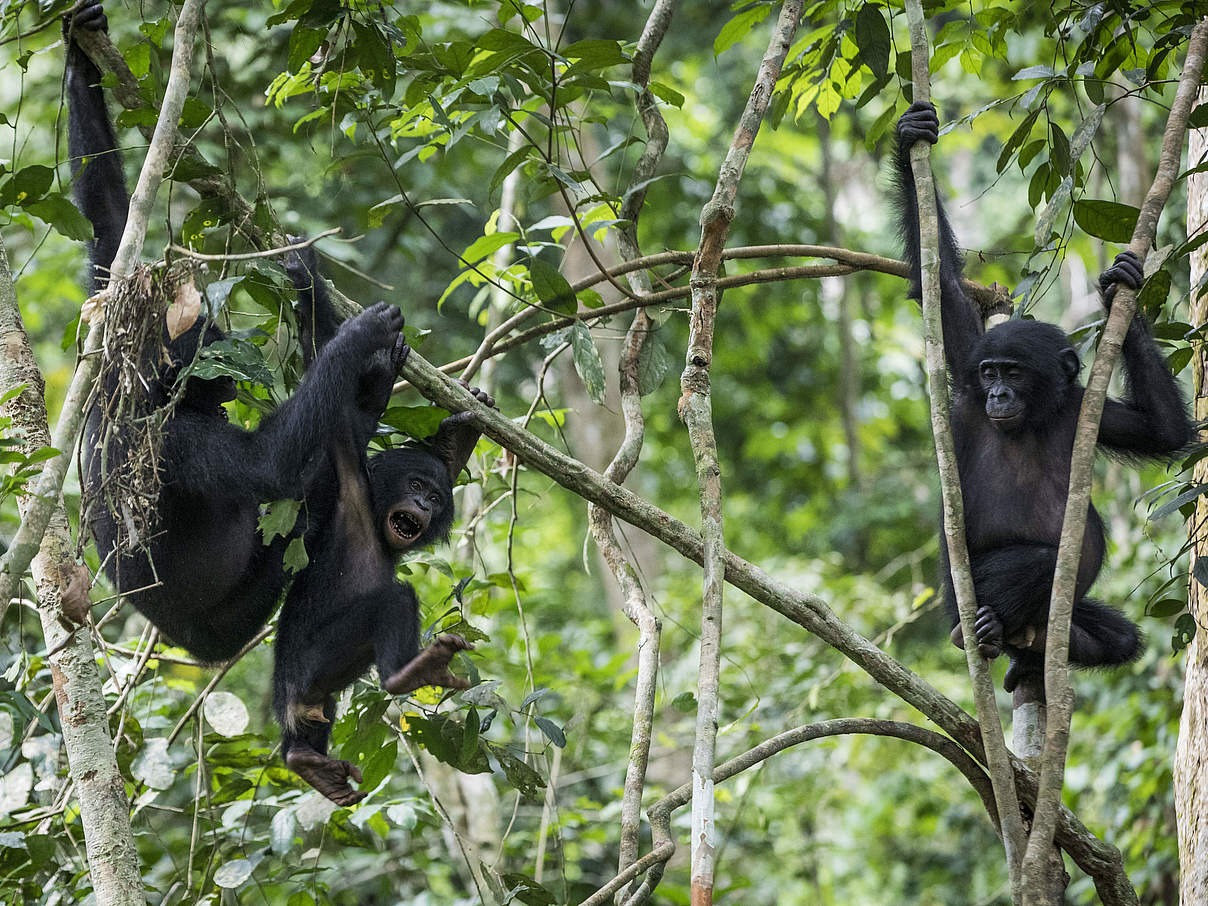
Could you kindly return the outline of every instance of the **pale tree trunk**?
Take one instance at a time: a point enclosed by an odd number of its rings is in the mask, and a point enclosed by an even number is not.
[[[53,685],[68,757],[70,775],[79,804],[90,875],[97,902],[103,906],[143,906],[145,899],[129,817],[129,805],[108,728],[106,706],[88,627],[74,627],[61,610],[61,592],[74,568],[74,548],[61,498],[56,493],[41,544],[31,563],[42,627],[49,656]],[[13,418],[14,435],[20,438],[20,450],[27,454],[51,443],[43,394],[44,384],[21,319],[4,244],[0,241],[0,394],[24,384],[24,390],[3,406],[3,413]],[[18,499],[19,512],[24,519],[33,499],[28,494]]]
[[[1208,591],[1193,578],[1189,583],[1189,606],[1199,628],[1188,650],[1183,709],[1174,764],[1174,784],[1180,864],[1180,904],[1194,906],[1208,902],[1208,647],[1205,643],[1203,627],[1208,626]],[[1187,178],[1187,230],[1190,237],[1208,227],[1208,174],[1198,173]],[[1202,341],[1196,343],[1192,360],[1194,385],[1194,415],[1197,420],[1208,417],[1208,349]],[[1200,496],[1190,526],[1192,559],[1208,556],[1208,500]],[[1208,154],[1208,129],[1189,129],[1188,168],[1198,165]],[[1191,284],[1193,288],[1208,275],[1208,246],[1202,246],[1191,253]],[[1201,290],[1192,292],[1189,321],[1196,326],[1208,322],[1208,293]],[[1193,482],[1208,482],[1208,459],[1195,464]],[[1198,102],[1208,101],[1208,89],[1200,88]]]

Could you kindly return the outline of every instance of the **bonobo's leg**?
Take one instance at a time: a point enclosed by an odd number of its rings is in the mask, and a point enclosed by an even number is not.
[[[325,696],[322,702],[306,713],[292,714],[292,724],[287,724],[282,736],[284,761],[291,770],[324,796],[340,806],[351,806],[363,800],[368,793],[353,789],[349,781],[362,782],[363,777],[358,767],[348,761],[329,757],[327,750],[331,722],[335,715],[335,700],[333,696]]]
[[[1084,598],[1076,603],[1072,617],[1069,652],[1069,659],[1072,664],[1083,667],[1113,666],[1132,662],[1142,651],[1142,637],[1138,627],[1126,618],[1116,609],[1105,605],[1094,599]]]

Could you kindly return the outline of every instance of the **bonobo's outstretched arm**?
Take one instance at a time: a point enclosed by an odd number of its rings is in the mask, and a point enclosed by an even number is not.
[[[1122,349],[1127,377],[1127,390],[1123,400],[1108,399],[1105,404],[1097,441],[1112,452],[1126,457],[1155,458],[1176,453],[1194,440],[1194,432],[1179,388],[1156,344],[1145,316],[1139,310],[1127,330]],[[1143,264],[1132,251],[1119,253],[1112,265],[1100,277],[1100,288],[1105,307],[1109,310],[1118,284],[1138,290],[1143,282]]]
[[[461,412],[450,415],[440,423],[437,433],[428,443],[433,453],[445,463],[451,482],[455,484],[473,452],[481,433],[474,423],[474,415],[470,412]],[[465,381],[461,381],[462,385],[467,387],[479,402],[494,409],[496,401],[486,393],[476,388],[469,388]]]
[[[308,369],[317,354],[337,332],[340,322],[336,314],[325,282],[321,275],[313,245],[287,253],[284,266],[298,293],[297,310],[299,318],[302,350],[304,366]],[[298,241],[299,237],[290,237],[291,241]]]
[[[68,143],[74,195],[83,214],[93,224],[94,238],[89,245],[90,267],[90,291],[94,293],[105,285],[125,226],[129,203],[120,155],[100,84],[102,76],[98,68],[73,39],[73,30],[107,31],[107,20],[101,3],[97,0],[81,7],[74,15],[65,16],[63,22],[64,40],[67,48],[66,89],[69,106]]]
[[[958,371],[967,365],[968,353],[984,329],[979,310],[965,294],[961,285],[963,260],[937,190],[936,200],[939,226],[941,307],[945,352],[951,375],[959,383],[962,378]],[[916,141],[925,141],[933,145],[938,141],[939,122],[934,105],[915,102],[897,123],[897,146],[894,161],[895,181],[898,192],[899,218],[905,257],[910,269],[911,288],[909,298],[921,300],[921,253],[917,197],[910,159],[910,149]]]

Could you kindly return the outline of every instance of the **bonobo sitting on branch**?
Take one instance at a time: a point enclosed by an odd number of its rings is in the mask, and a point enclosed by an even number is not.
[[[977,601],[976,641],[983,657],[994,658],[1004,651],[1012,658],[1003,686],[1010,692],[1025,674],[1042,671],[1042,647],[1068,487],[1073,440],[1084,389],[1079,382],[1080,358],[1056,325],[1014,319],[985,331],[978,308],[961,287],[962,258],[943,208],[939,204],[941,309],[944,346],[953,391],[952,428],[964,504],[965,528]],[[1126,460],[1168,459],[1193,441],[1194,435],[1184,400],[1155,343],[1144,315],[1136,314],[1122,346],[1128,389],[1124,400],[1106,400],[1097,441],[1110,454]],[[1106,544],[1102,520],[1091,505],[1082,546],[1070,635],[1069,660],[1078,667],[1104,667],[1128,663],[1142,651],[1140,630],[1116,609],[1085,596],[1101,569]],[[919,220],[909,150],[916,141],[937,142],[939,125],[934,106],[915,102],[898,122],[895,164],[903,238],[912,281],[911,298],[921,299]],[[1141,262],[1127,250],[1099,278],[1104,305],[1109,308],[1118,283],[1137,290],[1143,281]],[[946,542],[941,522],[941,564],[945,603],[954,625],[953,640],[963,645]]]

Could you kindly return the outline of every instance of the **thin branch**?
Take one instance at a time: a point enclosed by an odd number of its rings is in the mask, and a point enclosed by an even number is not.
[[[1002,819],[1002,835],[1009,881],[1016,903],[1019,895],[1020,867],[1026,839],[988,661],[982,656],[973,641],[977,607],[966,540],[962,493],[949,415],[949,379],[945,363],[940,296],[939,226],[935,191],[930,162],[930,144],[918,140],[909,150],[915,184],[919,218],[923,318],[926,361],[931,402],[931,419],[937,455],[943,504],[943,529],[948,547],[951,573],[964,638],[969,641],[964,645],[982,741],[986,752],[995,799]],[[906,0],[905,6],[911,37],[914,101],[926,102],[930,100],[928,38],[921,0]]]
[[[622,871],[638,857],[642,801],[652,736],[662,625],[648,605],[635,565],[618,543],[611,514],[605,508],[588,504],[589,527],[596,545],[622,591],[624,613],[638,629],[637,660],[631,742],[622,797],[618,871]],[[646,196],[645,187],[654,174],[668,144],[669,132],[648,85],[653,56],[670,26],[678,0],[657,0],[648,18],[634,54],[632,81],[638,87],[636,105],[647,133],[647,143],[632,172],[619,217],[625,223],[617,232],[618,252],[628,262],[641,257],[636,228]],[[639,376],[643,357],[651,354],[647,343],[656,324],[644,309],[637,309],[626,335],[618,367],[620,395],[625,435],[604,474],[607,479],[621,485],[638,462],[645,435]],[[645,270],[633,270],[627,279],[634,295],[640,298],[652,292],[651,280]]]
[[[1091,370],[1080,410],[1071,459],[1069,487],[1050,601],[1044,664],[1047,722],[1036,811],[1023,865],[1025,905],[1037,902],[1042,886],[1048,850],[1052,842],[1061,793],[1073,706],[1073,693],[1068,674],[1069,636],[1078,568],[1089,505],[1093,463],[1100,421],[1111,375],[1136,310],[1135,291],[1121,286],[1116,292]],[[1143,260],[1152,246],[1159,217],[1176,179],[1189,116],[1199,86],[1208,47],[1208,18],[1199,21],[1192,32],[1183,71],[1165,131],[1158,168],[1140,213],[1129,248]]]
[[[334,227],[303,240],[279,247],[271,248],[249,253],[215,254],[200,253],[188,248],[174,244],[168,245],[171,251],[195,260],[206,261],[241,261],[276,257],[288,252],[310,247],[322,238],[341,233],[343,228]]]
[[[60,491],[83,420],[86,401],[93,388],[99,368],[103,326],[98,317],[91,325],[81,357],[64,400],[51,444],[59,453],[44,463],[41,473],[30,484],[31,503],[9,548],[0,560],[0,619],[37,550],[55,508],[59,506]],[[176,28],[171,69],[155,130],[131,200],[128,218],[111,270],[111,285],[133,274],[143,246],[148,221],[177,136],[177,126],[188,91],[193,41],[202,0],[185,0]]]
[[[721,783],[783,751],[800,743],[837,736],[858,734],[891,737],[913,742],[939,754],[955,766],[978,794],[992,822],[997,824],[993,792],[988,779],[976,762],[952,739],[934,731],[908,723],[867,718],[842,718],[797,727],[773,737],[716,767],[713,773],[714,783]],[[674,853],[675,845],[670,833],[669,820],[672,812],[688,803],[692,795],[691,786],[686,783],[653,804],[648,811],[654,831],[653,848],[649,853],[583,901],[579,906],[602,906],[608,896],[645,871],[652,869],[658,873]],[[634,896],[626,905],[643,902]]]

